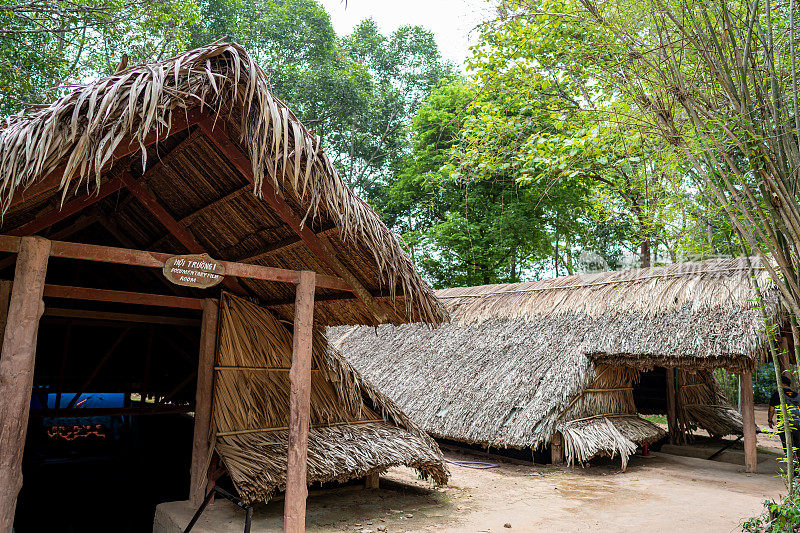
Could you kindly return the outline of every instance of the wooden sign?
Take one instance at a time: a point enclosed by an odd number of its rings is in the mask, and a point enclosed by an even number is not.
[[[163,270],[164,276],[171,282],[178,285],[203,289],[212,287],[218,284],[223,280],[225,273],[224,265],[205,254],[197,254],[195,255],[183,255],[170,257],[165,263]]]

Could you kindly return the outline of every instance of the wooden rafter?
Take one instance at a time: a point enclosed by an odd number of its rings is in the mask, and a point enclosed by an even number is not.
[[[303,224],[301,219],[278,193],[268,179],[263,179],[261,193],[262,198],[267,201],[276,213],[305,243],[317,258],[334,270],[347,284],[370,311],[378,323],[386,323],[388,318],[378,302],[352,273],[341,262],[336,256],[334,249],[325,238],[314,233],[309,226]],[[251,184],[256,183],[250,160],[230,139],[224,121],[215,122],[207,117],[199,120],[198,125],[229,161]]]
[[[197,254],[207,253],[206,248],[200,244],[190,232],[173,218],[149,190],[127,172],[122,174],[121,178],[126,187],[165,228],[190,252]],[[238,294],[246,294],[245,290],[236,280],[226,277],[222,283],[229,289]]]
[[[201,325],[198,319],[169,316],[159,316],[147,314],[128,313],[124,313],[77,309],[66,309],[49,307],[45,309],[44,316],[49,317],[75,319],[95,321],[121,322],[131,324],[157,324],[177,326],[195,327]]]
[[[198,122],[203,115],[199,108],[194,108],[184,113],[179,111],[173,116],[170,130],[161,134],[153,133],[147,135],[141,144],[133,138],[123,139],[115,150],[104,168],[110,168],[116,161],[139,151],[171,135],[187,129]],[[61,185],[67,165],[61,165],[46,176],[38,180],[33,184],[15,194],[11,201],[10,208],[55,190]],[[73,179],[74,175],[69,177],[68,181]]]
[[[237,262],[248,263],[256,263],[284,249],[301,242],[302,240],[299,235],[296,234],[271,244],[262,248],[258,254],[237,259]],[[315,233],[318,235],[336,228],[336,226],[332,224],[326,224]]]
[[[202,306],[202,299],[167,295],[80,287],[45,284],[44,296],[53,298],[72,299],[152,306],[200,310]]]
[[[63,204],[47,213],[38,216],[29,222],[18,227],[8,232],[9,235],[22,236],[32,235],[41,231],[94,204],[121,189],[124,185],[120,178],[115,178],[103,184],[96,192],[81,196]]]

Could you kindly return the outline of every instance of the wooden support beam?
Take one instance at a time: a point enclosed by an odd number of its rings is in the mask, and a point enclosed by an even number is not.
[[[293,337],[293,349],[291,369],[289,373],[290,386],[287,472],[284,513],[284,532],[289,533],[304,533],[305,527],[307,488],[307,451],[310,420],[310,396],[315,285],[315,273],[311,271],[303,271],[300,275],[300,282],[297,287]]]
[[[666,389],[665,391],[667,407],[667,419],[669,443],[674,444],[679,441],[678,428],[677,422],[676,389],[675,369],[667,366],[666,371]]]
[[[130,326],[122,331],[110,348],[104,355],[86,380],[77,394],[75,394],[68,404],[66,409],[70,409],[74,407],[80,396],[84,394],[99,373],[130,331]]]
[[[221,197],[201,207],[195,211],[184,217],[180,221],[181,225],[186,226],[191,224],[207,212],[212,211],[218,207],[238,198],[243,195],[251,193],[252,189],[252,185],[249,184],[243,187]],[[198,129],[199,133],[202,130]]]
[[[52,317],[119,322],[150,324],[158,324],[178,326],[196,327],[200,325],[200,320],[191,318],[186,318],[167,316],[160,316],[145,314],[123,313],[74,309],[66,309],[47,307],[43,316]]]
[[[554,432],[551,438],[551,463],[555,465],[564,464],[564,453],[563,438],[560,432]]]
[[[269,179],[263,179],[261,190],[261,197],[266,200],[278,215],[305,243],[312,252],[325,264],[334,270],[338,276],[342,278],[375,317],[377,323],[383,323],[388,322],[388,317],[377,300],[373,299],[368,291],[357,279],[341,262],[336,256],[335,251],[326,237],[314,233],[308,225],[304,225],[301,219],[275,189]],[[215,123],[210,119],[205,119],[199,122],[200,127],[211,141],[217,146],[240,173],[251,183],[255,184],[255,178],[250,160],[230,139],[223,123]]]
[[[372,472],[365,477],[365,489],[371,489],[376,490],[380,488],[380,477],[378,472]]]
[[[21,236],[32,235],[55,224],[92,205],[119,190],[123,187],[123,181],[119,178],[115,178],[100,186],[98,190],[87,195],[83,195],[62,205],[43,215],[40,215],[31,221],[8,232],[9,235]]]
[[[113,290],[46,284],[44,291],[44,296],[53,298],[72,299],[152,306],[173,308],[192,309],[198,310],[202,309],[202,299],[196,298]]]
[[[16,285],[12,288],[0,358],[0,532],[12,532],[17,496],[22,485],[21,465],[27,432],[39,321],[44,307],[42,296],[50,251],[50,241],[39,237],[25,237],[21,240],[15,272]]]
[[[757,452],[756,429],[754,407],[753,386],[751,373],[741,373],[741,390],[742,412],[745,460],[746,473],[757,473]]]
[[[191,233],[174,219],[160,203],[150,191],[129,173],[123,173],[122,180],[126,187],[165,228],[191,253],[198,254],[207,253],[205,247],[200,244]],[[241,295],[247,293],[235,279],[227,277],[221,282],[230,290]]]
[[[32,411],[30,415],[32,418],[55,417],[71,417],[133,415],[150,415],[180,413],[186,413],[194,410],[193,405],[167,405],[165,406],[137,407],[117,408],[97,408],[51,409]]]
[[[217,340],[218,310],[218,301],[206,298],[203,302],[203,314],[197,376],[193,443],[190,473],[190,500],[195,508],[201,504],[206,494],[208,479],[207,475],[208,470],[210,447],[210,433],[212,409],[213,379]]]
[[[163,129],[159,132],[153,132],[145,136],[141,143],[133,138],[124,138],[113,152],[104,169],[110,168],[115,162],[122,158],[141,151],[142,147],[147,147],[166,138],[166,137],[187,129],[198,122],[204,116],[199,106],[187,111],[176,109],[172,118],[170,130]],[[53,171],[22,190],[17,191],[11,201],[10,208],[58,189],[62,182],[66,169],[66,165],[61,165]],[[68,177],[67,181],[73,180],[74,175]]]
[[[165,263],[173,254],[104,246],[56,241],[52,241],[51,256],[62,258],[121,264],[162,269]],[[298,284],[300,276],[299,271],[224,261],[219,261],[226,268],[226,276],[230,276]],[[317,287],[348,291],[352,289],[341,279],[334,276],[324,275],[317,275]],[[19,248],[19,237],[0,235],[0,252],[18,253]]]
[[[13,283],[13,282],[5,280],[0,280],[0,339],[4,334],[7,323],[8,313]]]
[[[262,248],[258,254],[238,259],[235,261],[245,263],[256,263],[271,256],[277,252],[302,242],[302,239],[296,234],[294,235],[271,244]],[[316,233],[319,235],[327,231],[335,229],[336,225],[325,225]]]

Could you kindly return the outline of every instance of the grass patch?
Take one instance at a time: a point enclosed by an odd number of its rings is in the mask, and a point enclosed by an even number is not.
[[[653,423],[660,424],[666,424],[667,420],[666,415],[639,415],[643,418]]]

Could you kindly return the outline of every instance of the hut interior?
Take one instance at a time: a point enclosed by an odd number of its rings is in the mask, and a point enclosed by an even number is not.
[[[212,382],[227,383],[213,367],[217,348],[218,302],[223,291],[260,305],[281,329],[282,355],[292,393],[280,392],[272,408],[289,427],[281,449],[287,460],[288,477],[277,484],[286,489],[287,531],[303,531],[306,483],[305,464],[308,418],[330,420],[333,412],[309,413],[308,391],[323,384],[314,380],[312,344],[325,342],[312,332],[331,325],[444,321],[447,314],[378,216],[346,187],[314,137],[270,91],[267,79],[243,49],[236,44],[216,43],[158,63],[134,66],[74,89],[52,104],[3,119],[0,131],[0,280],[0,324],[4,329],[0,374],[0,471],[0,530],[10,530],[17,509],[17,531],[43,530],[50,519],[62,530],[140,531],[144,528],[132,518],[134,503],[145,509],[168,498],[201,501],[210,483],[214,426],[211,413]],[[406,461],[439,481],[447,478],[437,450],[388,400],[357,402],[337,379],[344,376],[377,399],[379,394],[352,373],[338,373],[326,385],[345,395],[347,422],[375,415],[395,422],[371,429],[405,450]],[[208,270],[178,285],[161,272],[169,261],[190,254],[226,271],[223,278]],[[357,461],[349,475],[382,470],[388,462],[374,458],[367,469]],[[241,368],[238,386],[261,380],[259,368]],[[364,444],[365,433],[341,430],[327,436]],[[255,416],[257,398],[238,406],[240,417]],[[197,281],[205,276],[221,284],[203,289]],[[57,507],[57,512],[42,513],[42,501]],[[24,457],[25,485],[19,472]]]

